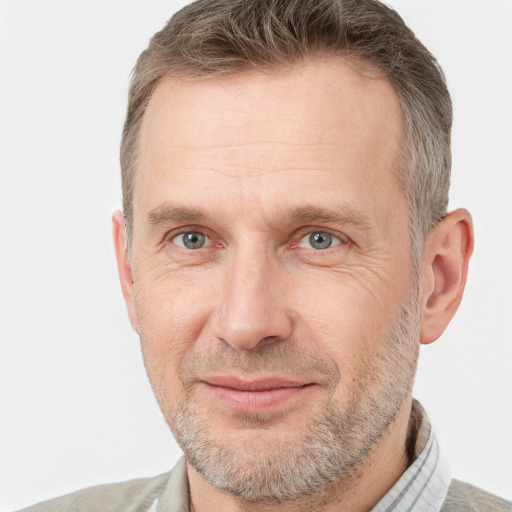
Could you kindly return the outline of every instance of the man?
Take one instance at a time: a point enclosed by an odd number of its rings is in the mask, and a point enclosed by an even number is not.
[[[411,396],[419,345],[436,341],[451,320],[462,298],[473,241],[471,217],[465,209],[447,213],[450,155],[451,102],[440,70],[431,54],[418,42],[396,13],[376,1],[200,0],[176,14],[140,57],[134,73],[121,150],[124,212],[114,214],[113,223],[120,279],[132,324],[140,336],[146,370],[163,413],[185,456],[169,475],[85,490],[28,510],[204,511],[209,510],[363,511],[370,510],[512,510],[508,502],[451,479],[441,463],[438,445],[424,410]]]

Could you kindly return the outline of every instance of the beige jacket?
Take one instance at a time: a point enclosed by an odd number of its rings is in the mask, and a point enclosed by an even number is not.
[[[127,482],[103,485],[86,489],[27,508],[19,512],[147,512],[151,509],[157,512],[189,512],[187,489],[187,483],[174,472],[178,471],[185,472],[179,463],[174,470],[154,478],[132,480]],[[441,512],[512,512],[512,503],[468,484],[453,479]],[[154,509],[154,502],[159,497],[159,506]],[[418,509],[413,512],[423,512]],[[396,512],[406,512],[397,510]]]

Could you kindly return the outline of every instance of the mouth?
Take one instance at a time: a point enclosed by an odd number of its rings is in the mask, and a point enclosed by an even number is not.
[[[270,412],[286,405],[291,405],[295,401],[300,399],[314,384],[309,382],[302,382],[279,377],[274,377],[245,380],[229,376],[209,376],[200,380],[206,389],[220,405],[235,411],[248,414],[253,413]]]

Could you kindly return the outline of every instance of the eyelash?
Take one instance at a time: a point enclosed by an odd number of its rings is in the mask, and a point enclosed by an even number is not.
[[[311,228],[303,228],[298,237],[296,236],[291,244],[291,249],[298,249],[303,248],[310,251],[317,252],[322,252],[341,246],[349,244],[350,240],[344,234],[334,233],[327,229]],[[177,233],[170,233],[164,238],[182,250],[193,252],[197,251],[200,249],[207,249],[211,247],[213,242],[212,238],[206,234],[204,228],[196,227],[198,228],[192,227],[187,229],[183,229]],[[178,237],[182,237],[187,234],[192,234],[196,233],[204,236],[207,244],[195,249],[186,247],[175,242]],[[333,239],[332,243],[328,246],[324,248],[304,247],[300,245],[303,240],[316,234],[321,235],[327,235]],[[217,246],[222,249],[222,244],[218,243]]]

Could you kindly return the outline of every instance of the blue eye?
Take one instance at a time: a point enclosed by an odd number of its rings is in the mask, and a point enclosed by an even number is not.
[[[305,248],[312,248],[318,250],[322,250],[327,249],[334,245],[338,245],[342,242],[338,237],[330,233],[321,231],[317,231],[308,234],[302,237],[298,245]]]
[[[203,248],[209,239],[207,236],[200,232],[191,231],[187,232],[181,233],[173,237],[172,240],[175,245],[188,249],[198,249]]]

